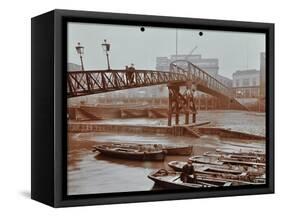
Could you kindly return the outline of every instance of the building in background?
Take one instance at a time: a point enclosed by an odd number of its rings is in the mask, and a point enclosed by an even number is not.
[[[182,60],[184,61],[182,62],[177,62],[177,65],[182,68],[186,68],[187,65],[185,61],[191,62],[192,63],[197,66],[210,75],[215,78],[226,86],[231,88],[232,86],[232,81],[231,79],[226,77],[219,74],[219,62],[218,58],[202,58],[202,55],[198,54],[182,54],[180,55],[172,55],[169,57],[157,57],[156,60],[156,70],[165,71],[169,71],[170,65],[173,62],[177,60]]]
[[[169,57],[157,57],[156,60],[156,70],[167,71],[169,71],[170,65],[173,61],[179,60],[183,60],[188,61],[199,67],[203,70],[207,72],[212,76],[215,77],[218,73],[219,68],[218,63],[219,62],[217,58],[202,58],[202,56],[200,55],[193,55],[184,54],[180,55],[171,55],[169,59]],[[183,62],[178,62],[177,65],[184,68],[184,66],[187,65]]]
[[[239,70],[234,73],[233,74],[233,88],[235,96],[235,97],[240,98],[258,98],[260,93],[260,70],[251,69],[249,70]]]
[[[232,79],[226,77],[219,74],[217,74],[215,78],[226,86],[230,88],[234,87],[233,86],[233,82]]]
[[[170,62],[171,62],[169,58],[167,57],[156,57],[156,70],[163,71],[169,71]]]

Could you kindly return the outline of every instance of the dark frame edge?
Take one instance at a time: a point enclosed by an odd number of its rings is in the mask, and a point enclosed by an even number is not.
[[[77,18],[88,19],[86,18],[103,19],[113,22],[111,21],[117,20],[125,22],[131,21],[138,22],[151,23],[155,22],[159,25],[160,24],[169,24],[169,28],[171,24],[177,25],[177,23],[181,24],[194,23],[194,28],[200,26],[203,28],[209,29],[222,30],[226,28],[226,26],[240,29],[245,31],[249,29],[263,29],[267,29],[270,25],[274,26],[274,23],[258,22],[243,21],[231,20],[207,19],[203,18],[181,17],[168,16],[152,15],[135,14],[123,13],[109,12],[87,11],[76,10],[58,9],[54,9],[55,13],[62,17]]]
[[[76,199],[69,199],[58,201],[54,207],[66,207],[98,205],[108,205],[113,204],[132,203],[152,202],[165,201],[180,200],[191,199],[204,199],[209,198],[228,197],[247,196],[251,196],[269,194],[273,193],[269,187],[263,187],[265,188],[256,189],[248,190],[250,189],[238,190],[223,190],[208,192],[207,191],[203,192],[192,192],[170,193],[165,193],[161,194],[153,193],[149,195],[142,195],[122,196],[106,197],[98,198]]]
[[[53,100],[54,96],[53,87],[53,80],[54,76],[53,72],[54,58],[54,15],[53,17],[54,11],[51,11],[31,19],[31,198],[35,200],[54,207],[54,163],[53,128],[54,121],[53,120]]]
[[[269,168],[268,169],[268,176],[270,177],[269,182],[269,189],[270,193],[275,193],[275,150],[274,146],[275,142],[275,132],[274,134],[275,126],[275,121],[274,116],[275,118],[274,104],[275,94],[274,96],[275,90],[274,76],[275,70],[275,50],[274,46],[275,42],[275,24],[271,23],[272,24],[268,24],[267,37],[267,39],[266,44],[267,42],[266,52],[269,54],[266,57],[266,96],[268,100],[267,107],[267,111],[269,111],[269,115],[267,112],[267,124],[268,130],[267,128],[268,147],[267,145],[268,156],[271,161],[268,161]]]
[[[124,18],[124,22],[130,20],[138,22],[139,21],[148,22],[152,21],[158,23],[159,21],[170,24],[176,21],[180,21],[180,23],[191,22],[202,27],[217,26],[225,28],[228,30],[237,29],[244,31],[248,30],[255,31],[259,30],[267,33],[269,45],[267,51],[269,55],[267,66],[267,88],[269,102],[268,106],[269,110],[272,115],[268,117],[269,122],[271,125],[269,126],[270,136],[268,143],[269,151],[269,155],[272,160],[269,164],[269,184],[263,187],[254,189],[224,190],[216,190],[209,192],[199,192],[165,193],[161,194],[153,193],[149,195],[144,194],[125,196],[120,193],[120,195],[108,196],[107,197],[70,199],[64,198],[63,195],[59,195],[56,201],[56,207],[82,206],[93,205],[115,204],[120,203],[148,202],[168,200],[191,199],[235,196],[241,196],[263,194],[269,194],[274,193],[274,112],[274,98],[273,94],[274,90],[273,86],[274,76],[274,24],[270,23],[258,23],[252,22],[230,21],[212,20],[202,19],[184,18],[172,17],[150,16],[144,15],[122,14],[95,12],[73,11],[66,10],[55,10],[56,14],[56,24],[58,24],[56,29],[61,33],[56,35],[59,37],[58,44],[62,38],[61,30],[62,30],[63,19],[70,17],[81,17],[85,18],[90,17],[94,19],[103,19],[110,20],[117,19],[120,23]],[[62,189],[58,189],[57,193],[62,193]],[[61,64],[57,69],[59,70],[63,68]],[[58,55],[58,59],[62,60],[62,56]],[[62,166],[60,161],[57,165]],[[63,184],[61,178],[59,183]],[[63,173],[56,173],[59,176]],[[60,50],[58,54],[63,54]]]

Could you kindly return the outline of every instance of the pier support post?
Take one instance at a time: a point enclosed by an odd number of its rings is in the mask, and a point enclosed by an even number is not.
[[[174,84],[174,83],[172,84],[168,84],[169,96],[169,103],[168,120],[168,126],[171,126],[172,124],[172,117],[174,113],[175,115],[175,124],[178,125],[179,123],[179,119],[180,109],[183,107],[179,105],[182,103],[180,99],[184,97],[180,94],[180,85],[178,84]]]
[[[192,123],[195,123],[196,121],[196,113],[193,113],[192,116]]]
[[[175,103],[175,124],[178,125],[179,123],[179,112],[180,114],[179,107],[179,93],[180,95],[179,90],[179,86],[176,86],[174,89],[174,96],[175,94],[174,98],[176,98],[173,100],[177,101]]]
[[[168,119],[168,126],[171,126],[172,122],[172,108],[173,110],[172,105],[172,96],[173,98],[172,93],[169,88],[169,104]]]
[[[186,112],[185,117],[185,124],[189,124],[189,112]]]
[[[168,84],[169,96],[169,101],[168,122],[168,126],[172,126],[172,118],[174,114],[175,116],[175,125],[179,125],[179,118],[180,114],[185,114],[185,124],[189,124],[189,115],[191,111],[193,115],[193,116],[192,120],[194,124],[196,121],[196,113],[197,115],[195,101],[193,94],[194,91],[193,91],[188,88],[190,88],[186,82],[176,83],[178,82],[172,82]],[[187,88],[187,92],[183,93],[185,94],[180,93],[180,86],[184,86]]]
[[[171,126],[172,116],[170,112],[168,114],[168,126]]]

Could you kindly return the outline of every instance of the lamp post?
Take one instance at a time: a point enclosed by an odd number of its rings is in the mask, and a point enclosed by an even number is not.
[[[110,70],[109,55],[110,48],[110,44],[108,43],[107,43],[106,39],[104,39],[104,43],[101,44],[104,51],[106,55],[107,61],[108,70]]]
[[[84,70],[83,60],[82,56],[84,53],[84,46],[81,46],[79,41],[76,47],[75,47],[78,54],[79,54],[81,63],[81,68],[83,72]]]

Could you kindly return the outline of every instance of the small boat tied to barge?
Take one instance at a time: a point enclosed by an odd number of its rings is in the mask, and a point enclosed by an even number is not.
[[[132,148],[116,144],[112,144],[110,145],[103,145],[95,147],[95,150],[99,151],[100,153],[105,155],[108,156],[118,158],[133,160],[146,161],[163,161],[165,157],[166,153],[162,150],[158,150],[142,149]]]
[[[162,148],[166,153],[168,155],[175,155],[186,156],[190,156],[192,154],[193,150],[193,146],[169,146],[165,145],[167,146],[162,146]]]

